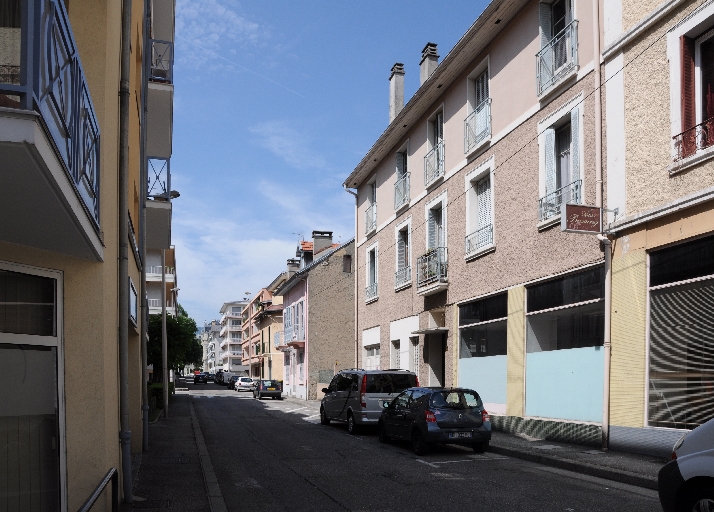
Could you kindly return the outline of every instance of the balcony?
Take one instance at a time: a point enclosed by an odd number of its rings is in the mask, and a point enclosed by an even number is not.
[[[369,206],[365,212],[365,234],[368,234],[375,230],[377,225],[377,206],[376,201]]]
[[[465,237],[465,255],[467,258],[478,254],[483,250],[492,246],[493,244],[493,227],[491,223],[478,229]]]
[[[366,287],[365,292],[365,299],[366,303],[370,303],[376,301],[378,298],[378,283],[374,282]]]
[[[149,314],[162,314],[161,299],[148,299]],[[172,315],[174,314],[174,307],[171,301],[167,299],[166,306],[167,310],[167,314]]]
[[[437,181],[441,177],[444,175],[444,154],[445,146],[443,141],[441,141],[430,150],[424,158],[424,170],[425,176],[424,178],[425,186],[428,187]]]
[[[395,272],[395,290],[400,290],[409,286],[411,286],[411,266],[407,266],[400,269]]]
[[[491,120],[490,105],[491,101],[490,98],[482,101],[464,121],[464,153],[468,154],[475,149],[484,141],[488,139],[491,135]]]
[[[574,20],[568,25],[537,53],[536,57],[537,61],[537,96],[541,96],[558,83],[572,71],[576,70],[578,65],[578,40],[577,33],[578,21]]]
[[[2,146],[0,157],[0,240],[99,261],[103,260],[103,247],[100,235],[100,129],[64,2],[57,0],[26,0],[15,3],[21,9],[19,27],[0,27],[2,47],[0,54],[0,107],[7,107],[0,114],[0,142]]]
[[[410,173],[406,172],[401,178],[397,179],[395,184],[394,207],[395,210],[398,210],[409,203],[410,199]]]
[[[680,165],[686,159],[694,156],[697,152],[714,146],[714,116],[697,125],[673,137],[673,140],[675,152],[673,158],[673,165]]]
[[[284,335],[284,331],[281,331],[274,333],[274,345],[276,349],[286,348],[287,346]]]
[[[147,168],[148,175],[147,194],[149,199],[146,203],[146,233],[147,249],[169,249],[171,245],[171,222],[172,218],[170,162],[168,158],[149,158]]]
[[[538,207],[538,214],[539,222],[544,222],[560,216],[561,212],[561,205],[565,203],[574,203],[579,204],[581,201],[581,196],[582,180],[577,180],[567,185],[548,194],[539,200]]]
[[[160,265],[158,266],[147,265],[146,270],[147,282],[161,282],[162,268]],[[173,283],[174,281],[175,268],[167,266],[165,271],[167,283]]]
[[[440,292],[448,287],[448,272],[447,247],[438,247],[429,250],[427,253],[417,259],[417,286],[419,295],[429,295]]]

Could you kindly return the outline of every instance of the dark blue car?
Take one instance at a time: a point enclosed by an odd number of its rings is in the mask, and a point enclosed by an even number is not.
[[[427,388],[419,387],[405,390],[390,402],[384,402],[383,409],[379,422],[379,440],[386,443],[393,439],[399,439],[411,441],[414,452],[419,456],[427,453],[431,444],[438,443],[469,445],[478,453],[484,452],[488,447],[491,437],[491,429],[490,416],[484,408],[480,397],[476,391],[470,389],[454,388]]]

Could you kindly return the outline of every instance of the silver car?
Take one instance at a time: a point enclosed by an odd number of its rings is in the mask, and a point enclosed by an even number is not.
[[[253,387],[253,379],[249,377],[239,377],[236,381],[233,388],[237,391],[252,391]]]
[[[406,389],[419,386],[416,374],[406,370],[375,370],[349,369],[341,371],[333,377],[328,388],[323,388],[324,397],[321,402],[320,411],[321,424],[328,425],[331,421],[346,422],[349,434],[356,434],[359,428],[363,426],[377,426],[384,407],[384,402],[389,403],[400,393]]]

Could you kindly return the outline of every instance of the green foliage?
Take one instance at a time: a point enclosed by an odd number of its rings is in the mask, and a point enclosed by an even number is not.
[[[195,334],[197,329],[195,321],[187,315],[186,311],[179,304],[177,317],[166,315],[167,349],[167,360],[169,369],[177,370],[191,364],[196,366],[201,364],[202,354],[202,347]],[[160,380],[162,373],[162,357],[161,353],[162,321],[161,315],[149,315],[147,354],[148,364],[153,364],[155,380]]]

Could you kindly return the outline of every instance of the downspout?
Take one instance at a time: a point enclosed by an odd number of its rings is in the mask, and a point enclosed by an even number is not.
[[[355,296],[354,305],[354,368],[358,368],[358,295],[358,273],[357,271],[359,267],[358,262],[357,233],[358,225],[358,197],[357,193],[347,188],[343,183],[343,187],[345,191],[351,194],[355,197],[355,225],[354,260],[354,298]]]
[[[166,261],[165,254],[165,249],[161,249],[162,280],[162,288],[161,292],[162,310],[162,362],[163,396],[163,416],[168,419],[168,405],[169,377],[167,358],[167,339],[166,316],[166,278],[165,265]]]
[[[128,272],[129,235],[128,230],[128,189],[129,143],[130,83],[131,50],[130,46],[131,34],[132,0],[123,0],[122,5],[121,71],[119,97],[120,101],[119,136],[119,199],[118,203],[119,213],[119,322],[118,334],[119,338],[120,398],[120,421],[121,465],[124,503],[133,503],[132,486],[133,482],[131,464],[131,436],[129,414],[129,363],[128,330],[129,307]]]
[[[611,309],[612,277],[612,241],[607,237],[601,234],[597,237],[604,246],[605,258],[605,298],[604,337],[603,400],[602,423],[602,449],[607,451],[609,438],[610,380],[611,352]],[[595,103],[595,160],[596,182],[596,206],[601,209],[601,222],[602,224],[604,182],[603,177],[602,154],[602,104],[600,46],[599,0],[592,0],[593,30],[593,50],[595,93],[594,97]]]
[[[141,287],[142,320],[140,329],[141,339],[141,353],[142,403],[142,451],[149,452],[149,411],[148,388],[146,376],[146,369],[148,365],[147,338],[149,316],[146,283],[146,204],[148,189],[148,173],[146,157],[146,150],[148,102],[147,101],[149,58],[151,49],[148,47],[150,22],[149,17],[149,0],[144,0],[143,60],[142,83],[142,107],[140,155],[141,159],[140,168],[141,172],[140,189],[140,249],[142,261]]]

